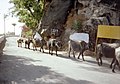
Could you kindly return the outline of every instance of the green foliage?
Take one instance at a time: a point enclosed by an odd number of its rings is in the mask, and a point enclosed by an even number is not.
[[[79,31],[82,27],[82,25],[80,21],[77,20],[73,22],[72,29],[73,29],[77,31]]]
[[[14,4],[14,7],[11,8],[12,12],[13,15],[14,13],[14,15],[19,17],[19,22],[22,22],[26,24],[27,26],[33,30],[35,30],[35,29],[39,23],[39,22],[41,19],[43,12],[43,0],[10,0],[10,2],[8,2]]]
[[[32,36],[32,29],[31,31],[27,31],[25,34],[27,37]]]

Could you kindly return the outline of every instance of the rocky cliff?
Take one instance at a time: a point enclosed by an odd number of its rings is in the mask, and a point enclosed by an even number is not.
[[[44,14],[39,27],[39,31],[43,33],[46,36],[48,36],[53,33],[54,34],[58,37],[60,37],[62,41],[64,41],[67,45],[67,41],[69,40],[69,35],[74,32],[85,32],[89,34],[90,36],[90,48],[93,48],[94,50],[96,36],[97,28],[99,24],[106,25],[120,25],[120,0],[46,0],[44,8]]]

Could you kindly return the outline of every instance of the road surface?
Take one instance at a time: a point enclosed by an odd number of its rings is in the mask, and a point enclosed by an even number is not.
[[[4,50],[4,55],[2,56],[0,56],[0,62],[1,60],[0,67],[0,84],[120,84],[120,71],[116,70],[116,73],[112,73],[111,69],[109,69],[109,63],[108,65],[106,60],[103,66],[98,66],[95,60],[95,58],[92,58],[87,56],[85,57],[86,61],[85,62],[80,59],[68,58],[66,54],[57,56],[47,54],[48,51],[45,52],[47,53],[42,53],[38,51],[35,51],[19,47],[17,47],[16,40],[19,38],[15,37],[8,37],[7,40],[6,46]]]

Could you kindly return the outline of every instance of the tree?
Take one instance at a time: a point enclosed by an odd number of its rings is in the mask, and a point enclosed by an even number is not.
[[[11,8],[12,12],[12,14],[19,17],[19,22],[22,22],[26,24],[28,28],[32,29],[33,31],[36,30],[37,26],[38,26],[39,22],[41,19],[43,12],[43,0],[10,0],[10,3],[14,4],[14,7]]]

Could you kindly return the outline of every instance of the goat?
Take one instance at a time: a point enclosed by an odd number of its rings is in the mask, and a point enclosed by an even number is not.
[[[112,68],[113,64],[116,60],[115,49],[120,46],[120,44],[118,43],[100,43],[102,44],[98,44],[96,50],[96,59],[98,63],[99,66],[103,65],[102,64],[102,58],[103,56],[107,58],[112,58],[112,61],[110,65],[110,68]],[[99,63],[99,61],[100,61],[100,62]]]
[[[86,42],[84,41],[77,42],[70,40],[68,43],[68,47],[69,53],[68,51],[69,55],[70,58],[70,55],[71,49],[73,52],[73,56],[75,59],[75,51],[78,52],[79,52],[78,58],[78,60],[80,56],[82,53],[82,57],[83,61],[85,61],[84,58],[83,52],[88,49],[88,46]]]
[[[112,72],[115,72],[115,68],[117,64],[118,67],[120,71],[120,47],[119,47],[115,49],[115,53],[116,59],[112,69]]]
[[[57,56],[58,56],[57,52],[59,48],[60,49],[62,46],[61,41],[59,41],[56,39],[52,39],[54,38],[50,39],[49,40],[47,44],[49,50],[49,54],[53,55],[53,50],[55,47],[56,55]]]
[[[33,39],[26,39],[25,42],[25,48],[31,49],[30,48],[30,43],[34,42],[31,40]]]
[[[18,46],[18,47],[22,47],[23,39],[21,39],[21,38],[17,40]]]
[[[46,41],[43,39],[39,40],[41,39],[33,39],[32,42],[33,40],[32,44],[33,42],[33,50],[37,50],[37,47],[40,47],[40,53],[42,49],[43,53],[44,53],[44,48],[43,48],[45,44],[46,46]]]

